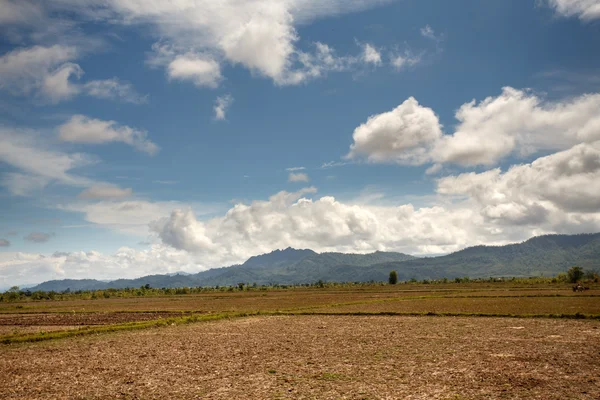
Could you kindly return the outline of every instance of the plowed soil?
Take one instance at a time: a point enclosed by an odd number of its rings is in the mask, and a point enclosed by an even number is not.
[[[183,315],[180,313],[146,313],[109,312],[105,313],[68,313],[36,314],[32,313],[24,314],[0,314],[0,326],[61,326],[84,325],[101,325],[153,320],[161,318],[166,318]]]
[[[78,338],[32,344],[8,345],[0,348],[0,399],[331,399],[600,399],[600,322],[587,320],[437,317],[279,316],[275,317],[256,317]]]

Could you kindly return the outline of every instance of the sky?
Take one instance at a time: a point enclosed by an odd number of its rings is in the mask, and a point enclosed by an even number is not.
[[[503,245],[550,233],[570,234],[600,232],[600,0],[242,0],[0,0],[0,289],[64,278],[114,279],[180,271],[193,272],[241,263],[251,256],[289,247],[346,252],[396,251],[423,256],[444,254],[474,245]]]

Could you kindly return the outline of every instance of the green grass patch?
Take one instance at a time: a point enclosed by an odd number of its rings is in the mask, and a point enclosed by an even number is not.
[[[6,335],[0,337],[0,343],[5,344],[36,342],[58,339],[97,334],[153,328],[211,321],[255,315],[259,313],[219,313],[217,314],[211,314],[193,315],[181,317],[166,318],[148,321],[123,323],[110,325],[98,326],[92,326],[76,329],[57,331]]]

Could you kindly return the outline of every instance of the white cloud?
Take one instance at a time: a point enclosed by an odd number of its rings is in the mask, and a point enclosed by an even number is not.
[[[124,125],[119,126],[115,121],[106,121],[92,118],[82,115],[73,115],[69,121],[59,127],[59,138],[64,141],[74,143],[97,144],[112,142],[122,142],[132,146],[137,150],[152,155],[158,153],[159,147],[147,138],[147,133]]]
[[[410,98],[392,111],[369,117],[368,121],[355,129],[348,158],[366,157],[370,162],[395,162],[400,164],[451,163],[467,166],[478,165],[493,165],[503,158],[517,151],[521,155],[528,155],[540,150],[561,150],[582,142],[590,143],[600,138],[600,117],[597,112],[600,107],[600,94],[590,94],[555,102],[545,102],[533,93],[506,87],[498,97],[489,97],[477,104],[474,100],[461,106],[455,115],[459,123],[452,134],[442,135],[442,127],[431,109],[419,105],[414,98]]]
[[[330,162],[325,162],[318,168],[322,169],[326,169],[343,166],[344,166],[350,163],[347,162],[339,161],[328,161]]]
[[[441,126],[437,117],[431,109],[420,105],[412,96],[392,111],[369,117],[366,123],[362,124],[354,130],[353,137],[354,142],[351,146],[348,158],[357,158],[365,155],[369,162],[395,162],[403,164],[423,164],[430,160],[431,146],[439,140],[442,135]]]
[[[170,78],[180,80],[191,80],[196,86],[203,87],[216,88],[222,78],[219,64],[213,59],[206,56],[191,54],[187,54],[178,56],[168,64],[168,74]]]
[[[524,221],[534,224],[542,224],[548,219],[564,219],[567,213],[592,213],[597,219],[600,209],[600,141],[588,144],[582,143],[564,151],[540,158],[530,164],[516,165],[504,173],[497,169],[479,173],[468,173],[439,179],[438,192],[442,194],[459,195],[466,195],[475,200],[481,207],[482,214],[489,219],[501,219],[505,223],[517,223]]]
[[[82,213],[85,221],[101,226],[107,227],[116,231],[136,236],[145,237],[148,235],[148,226],[152,222],[168,215],[175,209],[189,207],[189,204],[176,201],[148,201],[139,199],[121,200],[115,199],[111,201],[105,200],[94,202],[79,202],[62,205],[56,207],[61,210],[73,212]],[[204,205],[196,204],[194,207],[195,212],[201,214],[209,214],[215,212],[219,207],[215,205]]]
[[[69,62],[77,57],[78,53],[76,48],[69,46],[55,45],[50,47],[36,46],[28,48],[12,50],[0,57],[0,88],[7,90],[15,94],[35,94],[43,96],[54,102],[70,97],[78,92],[69,80],[72,74],[79,78],[82,72],[78,65]]]
[[[111,79],[90,81],[84,84],[82,90],[88,95],[94,97],[106,99],[116,99],[135,104],[147,103],[147,96],[143,96],[139,95],[130,83],[121,81],[117,78],[113,78]]]
[[[6,90],[15,95],[32,95],[52,103],[56,103],[73,98],[75,96],[82,94],[100,98],[115,99],[133,103],[144,103],[145,98],[137,94],[131,84],[120,81],[116,78],[104,80],[93,80],[83,84],[76,83],[84,74],[83,69],[77,64],[72,62],[81,54],[75,46],[55,45],[50,47],[38,46],[13,50],[0,57],[0,89]]]
[[[415,253],[436,253],[455,250],[468,243],[472,243],[483,239],[497,241],[488,234],[483,234],[486,228],[477,222],[483,218],[467,209],[449,209],[441,207],[422,208],[417,210],[410,204],[393,207],[374,206],[363,204],[343,203],[327,195],[316,200],[303,197],[315,191],[311,188],[294,193],[281,192],[273,196],[267,201],[255,201],[250,204],[237,204],[223,216],[206,221],[198,221],[190,210],[175,210],[170,217],[158,221],[151,226],[164,243],[202,256],[208,265],[224,265],[243,262],[248,256],[290,246],[298,248],[311,248],[317,251],[368,252],[378,250],[394,250]]]
[[[49,142],[47,137],[36,132],[26,130],[4,129],[0,128],[0,160],[18,171],[5,171],[0,178],[0,185],[6,187],[11,195],[22,196],[30,196],[39,192],[49,185],[54,183],[64,185],[87,188],[80,194],[80,198],[117,198],[132,195],[131,189],[122,189],[110,183],[100,182],[94,180],[73,172],[77,168],[86,167],[98,162],[96,158],[84,153],[68,153],[58,150]]]
[[[555,9],[558,14],[567,17],[577,16],[582,20],[586,21],[598,19],[600,18],[600,0],[547,0],[549,5]]]
[[[319,42],[314,43],[315,48],[313,53],[297,51],[297,61],[299,65],[296,69],[288,71],[284,75],[277,83],[284,85],[292,85],[327,76],[331,72],[341,72],[351,70],[360,61],[360,57],[350,56],[341,56],[337,55],[335,50],[326,44]]]
[[[83,71],[77,64],[71,63],[66,63],[55,70],[49,73],[44,77],[41,92],[44,96],[52,102],[55,103],[72,98],[80,92],[80,88],[69,80],[73,75],[77,80],[83,75]]]
[[[363,46],[363,52],[361,57],[363,61],[368,64],[372,64],[377,66],[382,64],[382,60],[381,53],[372,45],[366,42]]]
[[[218,96],[214,106],[215,120],[226,120],[226,113],[228,109],[231,105],[233,101],[233,97],[230,95]]]
[[[309,178],[307,174],[303,173],[295,173],[291,172],[288,177],[288,182],[308,182],[309,180]]]
[[[0,8],[2,11],[0,14],[0,23],[5,24],[29,24],[33,21],[43,19],[44,13],[40,5],[24,1],[4,0],[0,0]]]
[[[437,38],[433,29],[430,25],[426,25],[426,26],[420,29],[420,32],[423,37],[434,40],[437,40]]]
[[[290,167],[285,169],[287,170],[285,171],[289,171],[291,172],[304,170],[307,168],[303,167]]]
[[[14,285],[30,285],[49,280],[71,278],[78,279],[93,278],[106,280],[110,279],[127,278],[131,279],[150,274],[162,274],[183,271],[190,273],[195,273],[207,269],[187,252],[160,245],[152,245],[148,250],[137,250],[126,247],[119,248],[115,254],[106,255],[95,251],[62,252],[49,255],[15,252],[0,252],[0,287],[7,288]]]
[[[19,195],[25,195],[35,190],[42,188],[52,181],[73,186],[87,186],[91,184],[91,180],[71,173],[70,171],[79,167],[89,165],[95,161],[90,156],[79,153],[70,154],[55,150],[44,144],[43,139],[29,131],[23,131],[0,129],[0,160],[22,172],[10,172],[3,175],[2,184],[7,187],[12,194]]]
[[[78,197],[82,199],[116,199],[121,198],[128,197],[132,195],[132,188],[121,188],[115,185],[103,183],[97,183],[99,184],[94,184],[80,193]]]
[[[492,165],[515,150],[524,155],[540,150],[555,150],[567,148],[581,142],[590,142],[600,139],[600,116],[597,112],[600,107],[600,94],[591,94],[554,102],[545,102],[533,93],[506,87],[498,97],[489,97],[478,104],[474,101],[462,105],[456,113],[459,124],[452,136],[445,136],[436,149],[438,161],[451,162],[464,165]]]
[[[406,51],[402,54],[392,54],[390,57],[391,61],[391,65],[398,71],[418,64],[421,62],[421,56],[412,54],[410,51]]]
[[[376,0],[372,1],[358,0],[315,2],[311,0],[254,0],[250,1],[226,0],[221,1],[203,0],[171,2],[159,0],[110,0],[100,3],[93,0],[63,0],[40,5],[34,1],[22,0],[38,9],[39,14],[81,14],[88,20],[99,20],[130,26],[137,24],[152,28],[155,36],[172,49],[169,57],[165,58],[165,54],[159,55],[171,78],[188,79],[200,86],[215,87],[220,80],[220,65],[225,63],[243,66],[257,75],[266,77],[281,85],[298,84],[316,76],[309,74],[301,60],[305,53],[296,47],[299,40],[296,25],[319,18],[366,9],[389,2],[389,0]],[[26,18],[25,7],[19,6],[9,17],[14,23]]]

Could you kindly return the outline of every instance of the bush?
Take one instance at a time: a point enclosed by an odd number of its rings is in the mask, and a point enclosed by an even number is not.
[[[569,269],[567,273],[568,277],[570,283],[576,283],[582,279],[584,275],[584,270],[580,267],[574,266]]]
[[[398,276],[396,271],[394,270],[392,270],[389,275],[389,276],[388,280],[389,284],[395,285],[396,284],[398,280]]]

